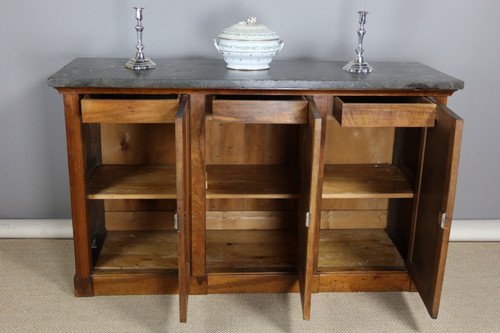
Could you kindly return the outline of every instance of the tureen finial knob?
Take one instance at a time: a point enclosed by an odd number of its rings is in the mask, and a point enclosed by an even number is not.
[[[247,20],[243,21],[246,23],[244,24],[251,25],[255,25],[257,22],[257,18],[253,16],[251,18],[250,16]]]

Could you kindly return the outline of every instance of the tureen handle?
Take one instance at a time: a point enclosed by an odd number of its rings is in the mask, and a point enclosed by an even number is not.
[[[217,41],[214,37],[213,42],[214,40],[214,45],[217,50],[220,54],[224,54],[223,53],[219,48],[218,43],[217,45]]]
[[[284,45],[285,41],[286,40],[281,40],[279,46],[280,44],[278,51],[275,53],[277,54],[281,51]]]
[[[240,22],[239,23],[239,24],[254,25],[257,23],[257,18],[253,16],[251,17],[250,17],[244,21]]]

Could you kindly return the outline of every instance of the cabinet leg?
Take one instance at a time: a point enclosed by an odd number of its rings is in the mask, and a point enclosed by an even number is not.
[[[92,277],[80,277],[75,275],[74,278],[74,288],[75,296],[80,297],[89,297],[94,296],[93,280]]]

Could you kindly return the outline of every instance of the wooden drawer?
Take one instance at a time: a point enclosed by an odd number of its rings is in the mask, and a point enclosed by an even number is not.
[[[297,96],[216,96],[212,103],[212,115],[214,120],[221,121],[243,123],[262,123],[285,124],[303,124],[307,123],[307,117],[308,103],[305,97]]]
[[[344,96],[340,97],[335,97],[333,111],[333,115],[342,127],[433,127],[436,119],[436,104],[424,97],[367,97]]]
[[[173,123],[179,106],[179,95],[160,96],[154,95],[145,96],[117,95],[87,95],[81,100],[82,120],[85,123]]]

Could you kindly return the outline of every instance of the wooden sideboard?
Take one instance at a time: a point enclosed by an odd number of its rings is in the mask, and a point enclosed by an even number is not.
[[[437,318],[454,202],[463,121],[446,106],[447,97],[463,86],[463,82],[419,63],[374,63],[375,72],[361,76],[342,71],[342,62],[298,61],[274,61],[269,71],[247,72],[227,70],[219,60],[158,60],[156,70],[135,72],[124,69],[125,59],[78,58],[49,78],[49,84],[64,96],[76,270],[74,282],[76,296],[179,293],[180,321],[186,321],[188,294],[231,293],[300,292],[304,319],[310,319],[311,294],[320,292],[351,291],[418,291],[432,318]]]

